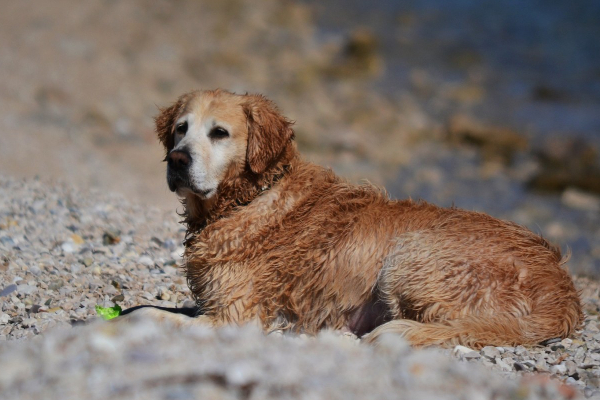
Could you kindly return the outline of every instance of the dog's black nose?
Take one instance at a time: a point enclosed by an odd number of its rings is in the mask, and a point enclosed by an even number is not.
[[[184,169],[188,167],[190,163],[191,159],[190,155],[187,151],[183,150],[172,150],[167,157],[167,162],[169,167],[177,169]]]

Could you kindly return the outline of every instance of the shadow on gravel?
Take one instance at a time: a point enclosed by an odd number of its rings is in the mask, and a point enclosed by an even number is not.
[[[169,312],[179,314],[183,314],[189,317],[195,317],[202,314],[201,310],[197,307],[187,307],[173,308],[156,306],[148,305],[141,305],[139,306],[132,307],[122,311],[121,315],[125,315],[142,308],[150,307]]]
[[[198,307],[182,307],[178,308],[170,307],[164,307],[148,305],[140,305],[123,310],[120,315],[125,315],[133,312],[139,309],[144,308],[150,307],[177,314],[182,314],[193,318],[203,313]],[[81,319],[70,319],[71,326],[81,326],[86,325],[89,321]]]

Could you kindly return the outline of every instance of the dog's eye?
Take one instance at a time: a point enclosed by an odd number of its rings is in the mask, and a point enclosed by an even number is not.
[[[209,133],[209,137],[212,139],[222,139],[228,137],[229,137],[229,132],[223,128],[221,127],[214,127]]]
[[[179,134],[184,135],[187,133],[188,127],[188,123],[186,122],[182,122],[176,126],[176,132]]]

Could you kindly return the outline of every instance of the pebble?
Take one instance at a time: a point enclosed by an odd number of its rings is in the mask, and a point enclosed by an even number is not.
[[[498,357],[500,357],[500,352],[497,347],[491,346],[486,346],[481,350],[481,354],[486,357],[490,359],[494,359]]]
[[[48,289],[53,290],[59,290],[64,284],[63,280],[61,279],[55,279],[57,280],[52,280],[48,285]]]
[[[563,192],[561,199],[562,202],[569,207],[586,211],[596,212],[600,211],[600,197],[575,189],[569,188]]]
[[[460,345],[456,345],[453,350],[453,354],[459,356],[464,356],[465,354],[473,352],[474,350],[465,346]]]
[[[38,289],[34,286],[31,286],[27,284],[17,285],[17,292],[22,295],[30,295],[36,292],[37,290]]]
[[[5,288],[0,291],[0,297],[1,297],[7,296],[17,290],[17,285],[15,284],[11,284],[4,287]]]
[[[567,368],[562,362],[561,364],[555,365],[554,364],[551,368],[550,366],[550,372],[554,374],[562,375],[566,374],[567,370]]]
[[[503,371],[511,371],[513,368],[500,358],[496,358],[495,360],[495,364]]]
[[[151,267],[155,264],[153,259],[151,257],[144,255],[146,256],[142,256],[138,259],[138,263],[143,265],[147,267]]]

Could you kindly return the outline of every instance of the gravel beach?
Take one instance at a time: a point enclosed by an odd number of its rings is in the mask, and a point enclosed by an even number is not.
[[[464,348],[413,350],[397,337],[390,337],[378,348],[362,345],[355,337],[327,331],[316,338],[275,334],[265,336],[250,327],[237,328],[176,330],[139,320],[120,328],[98,320],[95,305],[128,307],[145,304],[173,307],[191,306],[191,298],[180,265],[184,230],[175,211],[165,212],[132,204],[120,196],[97,191],[81,191],[61,183],[0,177],[0,366],[0,398],[139,398],[268,398],[413,398],[450,399],[511,398],[544,399],[585,397],[600,398],[600,368],[599,285],[594,281],[582,278],[576,280],[585,302],[586,316],[584,330],[575,337],[536,347],[487,347],[479,351]]]

